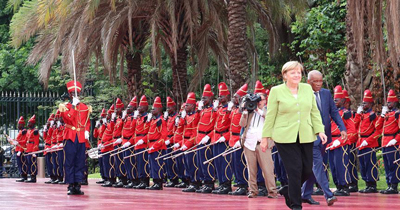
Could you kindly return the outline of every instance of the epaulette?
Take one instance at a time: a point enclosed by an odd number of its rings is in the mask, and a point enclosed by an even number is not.
[[[346,120],[351,118],[352,117],[352,113],[351,112],[347,110],[347,111],[344,112],[343,116],[344,120],[345,118]]]
[[[92,113],[93,109],[91,105],[87,105],[89,112],[90,113]]]
[[[396,111],[395,114],[395,118],[398,119],[399,118],[400,112],[398,111]]]
[[[372,112],[371,111],[369,118],[370,122],[374,121],[375,120],[377,116],[376,113]]]
[[[24,135],[28,132],[27,131],[25,128],[22,132],[23,136]]]
[[[39,133],[38,130],[34,130],[33,134],[36,135],[40,134]]]
[[[59,112],[63,112],[68,111],[68,108],[66,106],[67,103],[60,103],[58,109],[61,111]]]

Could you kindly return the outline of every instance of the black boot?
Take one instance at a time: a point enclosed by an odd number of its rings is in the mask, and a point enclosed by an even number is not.
[[[358,192],[358,182],[356,181],[350,184],[349,185],[349,192]]]
[[[390,184],[386,190],[379,191],[381,192],[379,193],[386,194],[398,194],[398,190],[397,189],[398,185],[397,183],[395,184]]]
[[[337,188],[337,189],[333,194],[336,196],[348,196],[350,195],[348,191],[348,187],[346,190],[346,186],[342,186],[338,185]]]
[[[146,189],[151,190],[163,190],[163,180],[161,179],[153,179],[153,185],[150,187],[146,187]]]
[[[30,179],[26,180],[25,179],[25,183],[36,183],[36,175],[31,175]]]
[[[174,187],[179,184],[179,179],[174,179],[164,185],[164,187]]]
[[[182,190],[182,192],[196,192],[196,189],[197,191],[200,187],[201,183],[199,182],[192,182],[194,183],[190,183],[189,187],[186,187],[188,188]]]
[[[187,180],[183,180],[183,181],[176,185],[175,184],[175,188],[187,188],[189,183],[189,181]]]
[[[73,195],[84,195],[84,193],[85,192],[81,191],[81,184],[80,183],[76,183],[74,184],[75,194]]]
[[[149,186],[149,178],[142,178],[141,181],[141,183],[135,187],[133,188],[138,189],[147,189],[145,188]]]
[[[115,182],[116,182],[116,178],[108,178],[108,182],[107,180],[104,184],[100,185],[103,187],[112,187]]]
[[[118,184],[113,185],[113,187],[118,188],[123,188],[123,186],[128,184],[127,179],[127,177],[126,176],[122,176],[121,178],[120,176],[120,182],[116,183]]]
[[[358,191],[361,193],[376,193],[378,192],[376,188],[376,182],[366,182],[366,188],[362,190]]]
[[[75,191],[74,184],[69,184],[67,188],[68,190],[67,195],[75,195]]]
[[[231,181],[227,181],[223,183],[222,184],[222,188],[219,188],[221,189],[215,192],[214,191],[211,193],[216,194],[227,194],[232,191],[231,185]]]
[[[239,185],[235,191],[227,193],[230,195],[247,195],[248,192],[247,187],[248,186],[243,185]]]
[[[210,193],[215,189],[214,184],[214,182],[212,181],[209,181],[205,182],[205,183],[201,189],[197,190],[196,189],[196,193]]]
[[[21,177],[22,178],[15,181],[17,182],[25,182],[27,179],[27,174],[22,174]]]

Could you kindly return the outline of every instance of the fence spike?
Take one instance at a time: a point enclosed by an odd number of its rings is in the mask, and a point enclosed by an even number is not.
[[[14,90],[13,97],[16,97],[16,92]]]

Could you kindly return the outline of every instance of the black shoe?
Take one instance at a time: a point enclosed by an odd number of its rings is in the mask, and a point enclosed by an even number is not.
[[[84,193],[85,192],[81,191],[81,184],[75,183],[74,187],[75,189],[75,194],[73,195],[84,195]]]
[[[230,184],[228,185],[224,185],[221,189],[216,192],[211,192],[214,194],[227,194],[232,191],[231,185]]]
[[[214,189],[214,185],[213,183],[211,184],[207,184],[203,186],[199,193],[202,193],[207,194],[212,192],[215,188]],[[198,191],[199,190],[195,191],[198,192]]]
[[[187,188],[187,184],[184,182],[182,182],[176,185],[175,184],[175,188]]]
[[[174,187],[175,185],[176,184],[170,181],[168,182],[163,186],[166,187]]]
[[[284,185],[286,186],[281,187],[279,191],[277,192],[281,195],[284,196],[285,200],[285,205],[286,203],[287,207],[291,208],[291,204],[288,191],[288,185]]]
[[[376,190],[376,186],[367,186],[366,188],[359,191],[361,193],[378,193],[377,188]]]
[[[52,181],[51,184],[58,184],[60,182],[58,181],[60,180],[56,179]]]
[[[227,193],[230,195],[247,195],[248,192],[246,187],[238,187],[235,191]]]
[[[202,185],[199,189],[194,192],[199,193],[203,192],[201,191],[207,186],[203,185]]]
[[[96,184],[104,184],[106,182],[103,178],[102,180],[96,182]]]
[[[134,186],[134,184],[135,183],[131,182],[128,184],[123,186],[123,188],[133,188]]]
[[[338,187],[338,189],[334,192],[332,193],[336,196],[350,196],[350,193],[344,189],[340,187]]]
[[[28,179],[22,178],[17,180],[15,181],[17,182],[24,182]]]
[[[302,203],[307,203],[311,205],[320,205],[320,203],[316,201],[312,198],[308,199],[302,199]]]
[[[146,189],[148,186],[148,184],[143,182],[141,183],[135,187],[133,188],[138,189]]]
[[[88,185],[88,181],[86,180],[85,180],[80,184],[83,185]]]
[[[259,186],[258,189],[259,193],[258,191],[258,196],[268,196],[268,192],[266,187],[264,186]]]
[[[358,186],[356,185],[350,185],[349,188],[349,192],[358,192]]]
[[[43,182],[46,184],[50,184],[55,180],[51,179],[49,181]]]
[[[114,183],[115,182],[110,181],[106,181],[105,183],[100,186],[105,187],[112,187]]]
[[[398,184],[394,185],[393,184],[391,185],[385,190],[380,191],[381,194],[398,194],[397,185]]]
[[[64,181],[61,181],[61,183],[60,181],[57,183],[63,185],[68,184]]]
[[[146,187],[146,189],[151,190],[163,190],[163,187],[162,182],[156,182],[158,183],[154,183],[151,187]]]
[[[199,189],[199,186],[192,184],[191,185],[190,184],[188,188],[187,186],[187,188],[182,190],[182,192],[197,192],[195,191]]]
[[[118,188],[123,188],[124,186],[123,182],[119,182],[115,184],[114,183],[113,187]],[[126,185],[126,184],[125,183],[125,185]]]
[[[25,183],[36,183],[37,181],[35,176],[31,177],[30,179],[26,180],[25,179]]]
[[[312,195],[324,195],[323,190],[320,188],[318,188],[314,191],[313,191]]]
[[[327,199],[326,202],[327,200],[327,205],[330,206],[332,206],[334,203],[335,202],[338,200],[335,196],[331,196],[333,197]]]

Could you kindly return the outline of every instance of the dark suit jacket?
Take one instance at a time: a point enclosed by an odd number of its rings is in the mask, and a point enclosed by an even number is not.
[[[319,92],[321,102],[321,106],[322,110],[320,110],[320,112],[325,129],[325,134],[327,135],[329,144],[332,140],[331,129],[331,118],[337,124],[341,132],[342,131],[346,131],[346,129],[341,117],[339,114],[338,110],[334,102],[331,94],[329,90],[322,88]],[[314,142],[314,145],[318,145],[322,142],[321,141],[318,136],[317,141]]]

